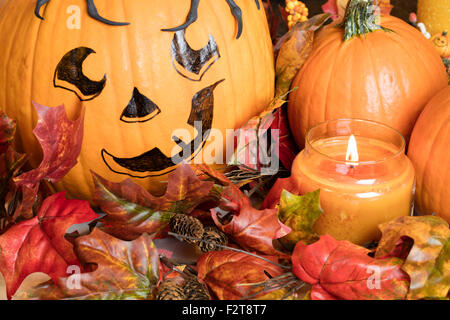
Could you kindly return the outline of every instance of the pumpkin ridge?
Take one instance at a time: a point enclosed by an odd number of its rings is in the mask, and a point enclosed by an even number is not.
[[[416,182],[417,186],[415,196],[416,205],[421,214],[435,214],[450,222],[450,209],[449,211],[450,198],[446,196],[450,177],[450,165],[448,149],[448,142],[450,135],[450,85],[447,88],[441,91],[430,100],[418,119],[412,134],[408,154],[414,165],[416,172]]]
[[[333,63],[332,63],[330,68],[329,69],[329,73],[330,71],[331,78],[328,82],[326,89],[324,92],[326,108],[325,106],[325,117],[320,121],[324,121],[324,120],[326,117],[329,109],[330,109],[328,104],[327,101],[329,101],[328,96],[329,98],[330,90],[331,92],[330,87],[333,83],[332,79],[333,79],[332,75],[334,74],[334,70],[337,64],[337,61],[341,59],[341,58],[340,54],[336,59],[333,59]],[[308,118],[309,123],[311,123],[311,121],[310,117],[311,113],[309,113]],[[345,49],[343,50],[339,50],[339,52],[344,52],[349,51]],[[307,132],[305,135],[305,139],[306,137],[306,136]]]
[[[380,80],[375,68],[376,60],[373,56],[372,54],[372,50],[374,50],[371,46],[370,42],[368,41],[363,44],[363,45],[367,52],[366,56],[367,56],[369,61],[369,65],[371,66],[374,82],[377,88],[377,95],[380,107],[377,111],[379,112],[383,112],[384,117],[386,114],[384,107],[385,103],[385,99],[384,98],[381,94],[382,90],[379,82]]]
[[[429,136],[428,139],[431,139],[432,143],[427,154],[427,159],[425,163],[424,168],[434,167],[429,163],[433,163],[435,159],[432,153],[436,153],[439,149],[435,147],[440,141],[436,137],[442,136],[441,134],[444,130],[445,126],[443,125],[436,130],[434,137]],[[438,190],[444,190],[441,185],[445,182],[443,178],[438,185],[431,175],[424,175],[423,180],[423,185],[431,185]],[[436,195],[431,192],[429,194],[429,190],[423,190],[425,196],[422,196],[422,206],[427,206],[430,204],[425,202],[429,202],[430,197],[432,199],[437,197],[440,195]],[[442,201],[443,197],[439,197]],[[432,212],[428,213],[432,215]]]
[[[209,2],[209,6],[210,10],[215,17],[215,19],[214,19],[220,27],[220,32],[223,37],[225,37],[225,34],[224,29],[222,25],[222,20],[217,16],[216,11],[216,5]],[[236,91],[235,87],[233,83],[228,84],[227,82],[225,85],[229,84],[227,85],[231,88],[233,95],[232,93],[233,99],[233,109],[235,109],[236,103]],[[229,61],[226,64],[228,72],[231,74],[232,73],[232,69]],[[228,46],[225,46],[225,51],[226,49],[224,56],[228,57],[229,55],[229,50]],[[237,118],[236,120],[237,114],[233,113],[233,123],[236,123]],[[243,39],[238,40],[243,42]],[[225,81],[228,80],[227,78]]]
[[[33,49],[33,57],[31,61],[31,79],[29,96],[31,100],[34,92],[35,88],[35,83],[33,75],[35,72],[37,50],[36,50],[39,43],[38,39],[34,44]],[[37,119],[38,117],[37,113],[32,105],[32,101],[31,101],[29,103],[30,112],[34,115],[30,117],[29,116],[30,126],[31,128],[34,127],[34,124],[37,123]],[[39,39],[42,29],[42,20],[40,20],[38,26],[36,34],[36,38]],[[37,151],[38,149],[40,152],[40,157],[41,159],[43,155],[42,153],[42,149],[38,143]],[[33,138],[36,142],[38,140],[33,136],[32,140]]]
[[[412,44],[414,47],[414,52],[420,55],[420,59],[416,59],[419,60],[416,62],[422,62],[425,67],[429,70],[431,74],[433,74],[434,68],[435,66],[431,66],[431,61],[429,61],[424,55],[424,51],[423,53],[424,48],[418,44],[416,39],[414,39],[413,35],[412,37],[413,33],[419,32],[416,30],[411,30],[406,28],[401,24],[397,24],[399,25],[395,28],[401,29],[404,31],[402,34],[403,37],[407,36],[409,39],[408,44]],[[403,42],[399,42],[397,39],[398,44],[403,47],[404,50],[407,54],[411,51],[405,48]],[[443,64],[442,63],[442,68],[444,68]],[[425,61],[428,63],[423,63]],[[426,39],[423,40],[426,41]]]

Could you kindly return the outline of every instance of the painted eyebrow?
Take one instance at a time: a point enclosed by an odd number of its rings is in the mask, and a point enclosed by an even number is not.
[[[181,76],[193,81],[201,81],[203,77],[210,68],[221,56],[216,41],[212,35],[209,36],[209,40],[206,46],[198,50],[192,49],[185,37],[185,30],[176,31],[171,45],[171,57],[174,68]],[[179,70],[178,65],[191,74],[191,75],[184,74]]]
[[[185,23],[177,27],[165,29],[162,29],[162,31],[169,32],[174,32],[184,30],[186,29],[193,23],[198,19],[198,8],[201,0],[191,0],[191,6]],[[119,26],[130,25],[126,22],[115,22],[104,18],[99,14],[94,2],[94,0],[86,0],[88,7],[88,14],[94,19],[106,24],[114,26]],[[229,6],[232,14],[238,22],[238,29],[236,39],[239,39],[242,34],[243,28],[243,20],[242,11],[240,7],[236,4],[234,0],[225,0]],[[40,14],[40,10],[42,6],[51,1],[49,0],[36,0],[35,14],[38,18],[43,20],[43,18]],[[256,4],[258,11],[261,7],[259,1],[261,0],[254,0]]]
[[[129,25],[129,23],[127,22],[115,22],[104,18],[99,14],[94,2],[94,0],[85,0],[87,1],[87,5],[88,13],[92,18],[106,24],[114,26],[122,26]],[[43,5],[51,1],[49,0],[37,0],[35,8],[35,14],[39,19],[44,20],[44,19],[40,14],[40,10]]]
[[[162,29],[162,31],[173,32],[184,30],[186,29],[193,23],[198,19],[198,9],[200,0],[191,0],[191,6],[185,23],[177,27],[168,29]],[[243,27],[242,11],[238,5],[232,0],[225,0],[230,7],[232,13],[238,23],[238,30],[236,38],[239,39],[242,33]],[[257,6],[259,7],[259,3],[258,0],[254,0],[257,2]]]
[[[173,32],[184,30],[186,29],[193,23],[198,19],[198,9],[200,0],[191,0],[191,6],[185,23],[177,27],[168,29],[162,29],[162,31]],[[238,23],[238,31],[235,39],[239,39],[242,34],[243,28],[243,20],[242,11],[240,7],[236,4],[234,0],[225,0],[229,6],[233,15]],[[254,0],[256,4],[258,11],[261,7],[259,1],[259,0]]]

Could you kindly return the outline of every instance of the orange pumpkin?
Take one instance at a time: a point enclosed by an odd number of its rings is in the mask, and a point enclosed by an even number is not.
[[[418,0],[417,11],[418,21],[424,23],[428,32],[433,35],[441,32],[445,30],[450,31],[450,1],[446,0]]]
[[[10,117],[17,120],[19,147],[31,156],[32,165],[36,166],[41,162],[40,147],[32,133],[38,119],[31,101],[50,106],[65,104],[70,119],[77,118],[82,108],[86,108],[84,138],[78,165],[56,187],[70,191],[71,195],[80,198],[90,198],[93,186],[90,169],[116,183],[129,177],[153,192],[161,191],[168,174],[177,166],[171,156],[180,155],[183,146],[192,151],[182,159],[191,160],[201,154],[200,149],[208,146],[208,130],[214,128],[222,132],[242,126],[247,120],[261,112],[274,96],[274,69],[272,45],[263,6],[259,0],[216,1],[155,0],[97,1],[75,0],[35,0],[0,0],[0,105]],[[190,138],[178,136],[174,129],[181,129],[190,134]]]
[[[408,152],[408,156],[412,161],[416,171],[417,182],[415,199],[418,211],[423,214],[435,214],[445,219],[450,223],[450,197],[449,193],[450,177],[450,155],[449,151],[450,133],[450,86],[437,94],[427,105],[417,121],[412,134]]]
[[[398,130],[408,139],[414,123],[426,104],[433,95],[448,84],[445,68],[438,54],[428,40],[416,29],[399,19],[391,16],[381,16],[380,24],[371,24],[374,16],[370,11],[370,1],[354,0],[350,2],[342,25],[338,22],[325,27],[318,32],[311,54],[293,81],[292,87],[297,89],[289,96],[288,112],[290,124],[296,141],[300,147],[304,146],[305,135],[308,129],[321,122],[341,118],[358,118],[382,122]]]
[[[450,58],[450,46],[448,34],[446,31],[443,32],[435,35],[430,39],[433,44],[435,48],[442,58]]]

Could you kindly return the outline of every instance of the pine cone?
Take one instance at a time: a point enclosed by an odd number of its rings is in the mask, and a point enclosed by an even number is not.
[[[190,278],[186,280],[183,286],[183,290],[184,294],[186,300],[210,300],[211,298],[209,294],[208,290],[205,285],[199,282],[197,277],[190,277]]]
[[[156,299],[159,300],[184,300],[185,298],[183,287],[174,281],[172,280],[168,280],[161,283],[158,289],[158,293]]]
[[[202,239],[207,241],[201,241],[199,244],[200,249],[204,252],[217,251],[222,250],[222,248],[215,245],[218,245],[216,244],[223,245],[227,245],[228,241],[227,235],[214,226],[208,226],[204,228],[204,232],[202,238]]]
[[[177,214],[171,218],[170,223],[170,227],[173,232],[181,235],[193,237],[198,238],[202,238],[204,231],[203,225],[200,220],[194,217],[183,214]],[[197,244],[198,240],[185,239],[185,241],[190,243]]]

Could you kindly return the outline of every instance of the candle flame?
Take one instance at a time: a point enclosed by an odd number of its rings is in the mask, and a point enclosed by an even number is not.
[[[346,161],[352,162],[346,164],[354,166],[358,164],[355,163],[359,161],[359,156],[358,152],[357,143],[354,135],[352,134],[349,139],[348,144],[347,152],[346,157]]]

